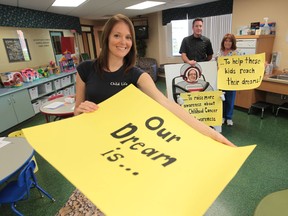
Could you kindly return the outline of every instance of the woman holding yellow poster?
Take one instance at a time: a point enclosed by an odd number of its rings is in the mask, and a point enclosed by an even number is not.
[[[231,91],[226,90],[222,91],[225,93],[225,101],[223,101],[223,119],[222,123],[224,124],[226,120],[227,121],[227,125],[231,126],[233,125],[233,121],[232,121],[234,106],[236,94],[236,91],[230,90]],[[217,53],[217,57],[222,56],[226,56],[241,55],[241,54],[238,50],[237,52],[236,41],[235,35],[227,33],[223,38],[221,44],[221,48],[218,54]]]
[[[106,22],[103,31],[101,43],[102,43],[102,50],[98,59],[91,61],[85,61],[78,65],[77,70],[78,72],[76,78],[76,102],[74,112],[75,116],[84,113],[93,112],[99,108],[98,104],[119,92],[131,84],[132,84],[173,113],[193,128],[205,135],[208,136],[217,141],[230,146],[234,146],[231,142],[222,135],[199,121],[193,117],[176,103],[171,101],[158,90],[154,82],[150,76],[139,68],[135,67],[136,55],[136,49],[135,34],[133,25],[129,18],[123,15],[119,14],[114,16]]]

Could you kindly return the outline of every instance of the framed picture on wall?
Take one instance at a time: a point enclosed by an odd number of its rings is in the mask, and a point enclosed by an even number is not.
[[[27,41],[26,39],[21,40],[19,39],[3,39],[7,54],[9,62],[15,62],[26,61],[30,61],[31,59]]]

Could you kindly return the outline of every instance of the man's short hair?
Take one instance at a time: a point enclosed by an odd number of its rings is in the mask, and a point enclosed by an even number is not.
[[[199,18],[195,18],[193,21],[192,26],[194,26],[194,23],[197,21],[201,21],[203,24],[203,19],[198,17]]]

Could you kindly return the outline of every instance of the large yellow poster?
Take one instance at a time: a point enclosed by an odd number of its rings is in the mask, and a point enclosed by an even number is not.
[[[265,56],[265,52],[260,54],[251,55],[235,56],[224,56],[218,58],[218,76],[217,85],[219,89],[226,90],[242,90],[253,89],[259,87],[262,81],[264,74]]]
[[[255,145],[237,148],[226,146],[200,134],[188,126],[156,102],[131,85],[122,91],[100,104],[100,108],[96,112],[82,115],[68,119],[29,128],[23,130],[25,136],[34,148],[40,154],[81,191],[108,216],[197,216],[203,215],[208,208],[237,172],[246,159],[253,150]]]

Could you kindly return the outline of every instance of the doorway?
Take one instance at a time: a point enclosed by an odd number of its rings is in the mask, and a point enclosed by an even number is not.
[[[63,32],[61,31],[49,31],[54,54],[56,64],[59,66],[59,61],[62,56],[61,43],[61,37],[63,37]]]
[[[89,59],[93,59],[97,57],[96,53],[96,49],[94,37],[93,26],[83,25],[81,26],[82,34],[82,42],[83,46],[82,49],[80,49],[81,52],[79,53],[84,54],[82,53],[89,54],[87,55],[91,58]]]

